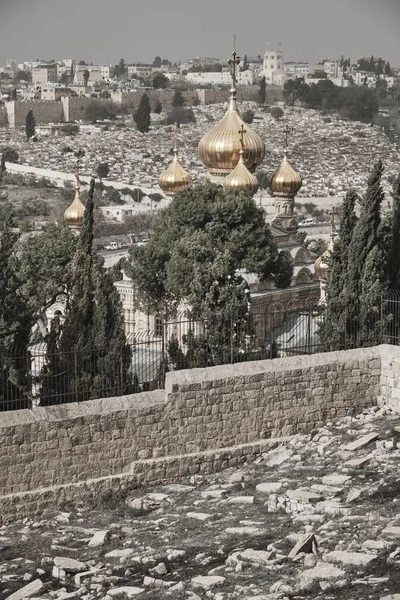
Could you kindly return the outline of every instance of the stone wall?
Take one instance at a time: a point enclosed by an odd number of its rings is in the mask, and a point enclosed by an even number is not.
[[[64,121],[64,115],[63,104],[59,101],[37,101],[31,100],[29,101],[18,101],[8,102],[5,104],[8,115],[8,123],[10,127],[21,127],[25,125],[27,113],[32,109],[37,124],[54,123]]]
[[[356,413],[381,401],[390,402],[389,364],[385,365],[385,374],[381,369],[381,352],[385,358],[394,352],[400,368],[400,348],[383,347],[247,363],[168,373],[165,390],[123,397],[27,410],[0,413],[0,521],[36,513],[46,508],[88,497],[105,489],[118,489],[136,483],[152,484],[175,479],[198,472],[211,472],[237,464],[248,456],[264,450],[272,438],[310,431],[333,419]]]

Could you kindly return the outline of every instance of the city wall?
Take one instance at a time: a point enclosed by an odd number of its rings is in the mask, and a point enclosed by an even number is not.
[[[27,113],[32,110],[37,124],[43,124],[61,122],[64,120],[63,104],[59,101],[38,101],[30,100],[28,101],[16,101],[6,102],[5,105],[8,117],[8,123],[10,128],[20,127],[25,125]]]
[[[378,403],[387,403],[400,410],[400,347],[383,346],[374,348],[296,357],[167,373],[166,389],[118,398],[95,400],[87,402],[0,413],[0,522],[41,513],[46,509],[55,509],[79,500],[85,500],[109,490],[118,493],[132,485],[169,482],[197,473],[210,473],[232,466],[271,447],[274,438],[309,432],[329,421],[359,412]]]

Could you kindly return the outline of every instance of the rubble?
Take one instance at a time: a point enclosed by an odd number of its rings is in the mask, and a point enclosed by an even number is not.
[[[372,409],[357,417],[347,417],[335,425],[326,426],[312,436],[298,436],[251,462],[215,475],[197,477],[152,489],[136,488],[125,495],[94,499],[93,504],[66,507],[63,512],[46,515],[35,521],[30,519],[0,527],[0,600],[22,600],[27,597],[39,600],[122,600],[137,597],[141,600],[262,600],[283,600],[288,598],[366,600],[397,599],[399,587],[400,547],[399,487],[397,466],[400,456],[397,442],[382,451],[379,443],[389,440],[400,423],[400,416],[386,409]],[[372,432],[378,435],[368,443],[369,461],[361,468],[345,466],[343,459],[344,448]],[[346,452],[347,460],[362,460],[367,447],[363,444]],[[329,444],[329,453],[321,454],[318,449],[322,443]],[[278,456],[287,458],[280,464],[271,466]],[[351,474],[342,474],[351,467]]]

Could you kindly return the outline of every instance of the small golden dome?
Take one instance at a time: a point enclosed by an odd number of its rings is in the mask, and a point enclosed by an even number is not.
[[[248,192],[252,196],[258,191],[258,182],[256,176],[251,173],[244,162],[244,150],[245,146],[243,140],[243,136],[246,132],[243,125],[239,131],[241,148],[239,152],[239,159],[238,163],[231,173],[224,179],[224,188],[226,191],[233,190],[242,189]]]
[[[175,125],[175,130],[174,157],[172,162],[165,172],[162,173],[159,178],[159,185],[166,195],[172,196],[178,192],[184,190],[192,184],[192,178],[188,172],[183,169],[178,159],[178,149],[177,145],[178,141],[178,135],[179,127],[177,123]]]
[[[302,178],[291,166],[287,157],[288,152],[285,149],[283,160],[279,168],[274,173],[271,179],[271,189],[275,197],[283,197],[294,198],[302,186]]]
[[[64,219],[69,228],[73,230],[80,230],[82,227],[84,218],[85,208],[80,198],[80,190],[79,167],[79,161],[77,161],[76,184],[76,190],[75,197],[73,202],[66,210],[64,214]]]
[[[240,145],[237,133],[244,123],[241,117],[237,106],[236,73],[236,66],[240,63],[240,59],[236,57],[235,51],[228,62],[232,67],[232,87],[230,91],[230,96],[228,109],[223,119],[212,129],[204,135],[200,141],[198,148],[200,158],[209,171],[207,179],[213,176],[224,177],[235,168],[239,160]],[[246,167],[252,172],[263,161],[265,153],[265,145],[260,136],[248,128],[246,142],[246,146],[243,157]]]

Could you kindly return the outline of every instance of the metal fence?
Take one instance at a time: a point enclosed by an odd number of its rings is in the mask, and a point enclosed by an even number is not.
[[[5,355],[0,353],[0,410],[11,410],[74,402],[99,398],[110,397],[163,388],[167,371],[316,353],[328,348],[322,345],[320,333],[324,318],[324,309],[315,305],[303,308],[275,304],[271,307],[252,307],[250,316],[233,319],[213,319],[208,321],[178,320],[165,322],[157,331],[146,330],[130,336],[124,347],[92,351],[75,349],[62,353],[43,342],[30,345],[23,353],[17,348],[10,348]],[[383,322],[381,342],[397,344],[400,319],[400,300],[396,298],[383,299],[379,310],[371,315],[378,327]],[[343,313],[340,317],[344,336],[339,342],[342,349],[368,345],[368,339],[361,343],[358,337],[362,328],[357,316]]]

